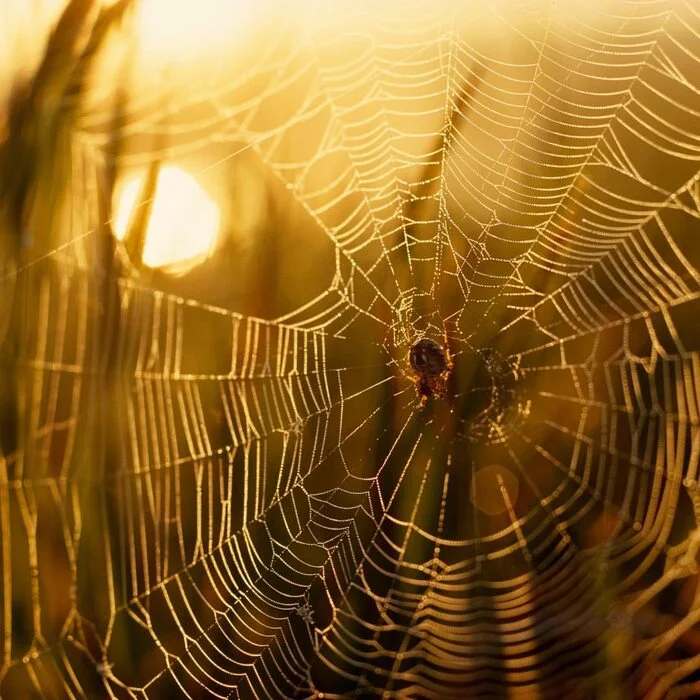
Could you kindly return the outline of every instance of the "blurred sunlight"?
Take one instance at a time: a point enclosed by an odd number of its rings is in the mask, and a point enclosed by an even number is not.
[[[249,0],[176,0],[140,0],[137,6],[137,31],[141,41],[141,48],[144,53],[159,56],[167,55],[171,59],[190,59],[193,53],[201,52],[205,48],[210,51],[225,47],[246,24],[252,4]]]
[[[138,58],[150,64],[186,64],[196,57],[211,56],[227,48],[245,33],[250,25],[254,3],[250,0],[134,0],[134,24],[138,41]],[[68,0],[38,0],[30,15],[33,24],[41,17],[57,18],[66,6]],[[27,14],[28,9],[18,2],[15,7],[4,11],[0,6],[0,20],[4,12],[20,17]],[[98,5],[107,6],[115,4],[116,0],[98,0]]]
[[[160,169],[151,214],[149,218],[143,255],[143,263],[150,267],[165,267],[171,272],[184,273],[207,258],[215,247],[218,239],[220,216],[219,207],[192,176],[180,168],[170,166]],[[118,195],[114,228],[115,234],[120,240],[124,238],[142,186],[144,174],[126,181]]]

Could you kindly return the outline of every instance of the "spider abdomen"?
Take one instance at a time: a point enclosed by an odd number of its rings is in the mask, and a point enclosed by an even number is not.
[[[410,352],[410,364],[413,370],[417,372],[429,374],[437,376],[448,369],[448,360],[445,352],[441,346],[434,341],[428,338],[422,338],[412,345]]]
[[[436,342],[428,338],[421,338],[412,345],[409,351],[409,364],[415,375],[415,381],[417,393],[421,400],[421,405],[425,404],[428,397],[435,395],[443,397],[445,393],[447,377],[452,367],[451,359],[448,352]]]

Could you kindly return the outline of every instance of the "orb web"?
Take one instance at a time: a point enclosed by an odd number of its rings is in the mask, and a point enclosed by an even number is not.
[[[614,0],[602,3],[502,2],[362,4],[317,14],[311,30],[281,21],[243,65],[166,97],[156,91],[120,108],[125,147],[110,152],[115,100],[84,112],[71,131],[67,205],[50,225],[39,216],[2,269],[0,343],[4,381],[0,459],[3,691],[74,697],[466,697],[691,697],[700,693],[698,472],[699,302],[700,13],[695,2]],[[99,191],[111,162],[124,170],[165,158],[195,163],[202,176],[238,167],[239,186],[260,177],[268,197],[292,212],[273,220],[270,254],[285,271],[213,299],[197,277],[187,291],[156,273],[134,272],[105,231]],[[446,338],[454,365],[444,397],[420,406],[405,363],[409,348],[419,337]],[[237,279],[240,260],[219,254],[202,276]],[[307,253],[319,261],[301,285],[289,281]]]

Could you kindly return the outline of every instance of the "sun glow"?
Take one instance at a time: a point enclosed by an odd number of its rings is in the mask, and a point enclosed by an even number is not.
[[[141,39],[141,50],[145,53],[160,56],[166,55],[174,60],[224,48],[247,25],[252,4],[249,0],[139,0],[136,11],[136,21],[137,31]]]
[[[250,24],[252,12],[263,0],[256,3],[251,0],[134,0],[134,24],[139,41],[139,53],[144,57],[175,62],[185,61],[224,49],[244,33]],[[55,16],[67,6],[67,0],[39,0],[39,6],[47,10],[50,16]],[[99,0],[99,5],[108,6],[115,4],[116,0]],[[0,9],[0,20],[4,20],[2,7]]]
[[[203,261],[213,250],[217,242],[220,220],[220,209],[193,177],[180,168],[169,166],[159,172],[156,189],[147,228],[143,257],[143,263],[149,267],[168,268],[172,271],[182,273]],[[120,239],[124,238],[137,202],[145,174],[141,174],[125,183],[118,197],[117,214],[114,224],[115,235]]]

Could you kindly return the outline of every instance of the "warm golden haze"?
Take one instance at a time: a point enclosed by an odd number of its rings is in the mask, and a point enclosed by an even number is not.
[[[15,72],[0,138],[0,697],[71,698],[341,700],[352,697],[493,700],[674,699],[700,697],[700,170],[700,14],[697,0],[265,0],[261,3],[68,0],[53,29],[30,18],[42,0],[0,0],[0,36],[7,8],[17,8],[12,42],[0,45],[0,68]]]

